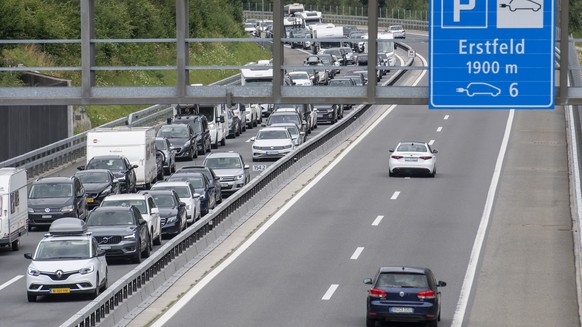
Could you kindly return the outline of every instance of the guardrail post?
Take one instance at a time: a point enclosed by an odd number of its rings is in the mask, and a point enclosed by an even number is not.
[[[82,94],[83,98],[87,98],[91,97],[91,91],[93,86],[95,86],[95,71],[93,68],[95,64],[95,53],[94,49],[95,45],[91,40],[95,38],[94,17],[94,0],[82,0],[80,4],[81,6],[80,10],[81,16],[81,39],[82,83]]]

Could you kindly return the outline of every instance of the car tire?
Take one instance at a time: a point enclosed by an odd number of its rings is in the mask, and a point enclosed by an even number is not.
[[[226,144],[226,137],[224,137],[221,141],[221,146],[225,146]]]
[[[28,293],[27,294],[27,298],[28,302],[37,302],[37,295],[32,294]]]
[[[95,289],[91,294],[91,299],[95,299],[99,296],[100,292],[99,278],[99,274],[97,272],[96,279]]]
[[[14,251],[18,251],[20,247],[20,244],[19,239],[16,240],[11,243],[11,250]]]
[[[142,240],[139,240],[137,246],[136,252],[132,258],[132,262],[137,264],[141,263],[142,259],[141,241]]]
[[[432,178],[434,178],[436,174],[436,167],[434,167],[433,172],[430,174],[428,175]]]
[[[395,173],[389,171],[389,177],[394,177],[395,175]]]
[[[429,327],[438,327],[438,323],[436,319],[428,322],[427,322],[426,326]]]
[[[211,148],[216,149],[218,148],[218,140],[216,140],[216,143],[212,144],[211,143]]]
[[[153,240],[153,244],[156,245],[161,245],[162,243],[161,235],[162,234],[158,235],[158,237]]]
[[[103,285],[99,286],[101,287],[100,291],[102,292],[106,290],[108,287],[108,270],[106,270],[106,276],[104,280]]]
[[[376,320],[370,318],[366,318],[366,327],[375,327],[376,325]]]
[[[202,149],[198,151],[198,155],[204,155],[206,153],[206,149],[204,146]]]
[[[162,172],[161,170],[157,175],[157,179],[158,181],[162,181],[164,178],[164,171],[162,168]]]
[[[196,159],[194,158],[198,158],[198,152],[196,148],[191,148],[190,151],[191,156],[191,160]]]

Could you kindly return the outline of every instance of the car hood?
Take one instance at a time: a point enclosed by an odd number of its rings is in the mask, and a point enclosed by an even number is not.
[[[170,138],[168,139],[172,147],[180,147],[184,146],[184,145],[188,140],[189,142],[189,138]]]
[[[108,183],[85,183],[83,185],[85,189],[86,193],[98,193],[102,192],[105,188],[109,187],[111,185]]]
[[[80,269],[84,268],[90,265],[94,262],[94,258],[90,258],[86,259],[81,259],[59,260],[35,260],[30,264],[38,270],[44,272],[53,273],[59,270],[66,272],[76,271]]]
[[[161,218],[167,218],[172,217],[177,215],[178,210],[175,208],[162,208],[158,207],[159,211],[159,214]]]
[[[280,146],[289,145],[293,142],[292,141],[291,139],[267,139],[263,140],[256,140],[253,145],[258,146],[268,147],[269,146]]]
[[[220,177],[231,176],[243,175],[244,174],[244,170],[240,169],[241,168],[231,169],[213,169],[216,175]]]
[[[62,207],[70,205],[72,205],[73,201],[72,198],[42,198],[40,199],[28,199],[28,206],[31,207]]]
[[[120,225],[118,226],[88,226],[88,231],[92,232],[94,236],[98,236],[119,235],[128,235],[132,233],[136,226],[134,225]]]

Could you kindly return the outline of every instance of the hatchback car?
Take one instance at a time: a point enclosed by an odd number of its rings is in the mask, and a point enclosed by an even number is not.
[[[97,241],[92,235],[87,233],[85,222],[77,218],[59,218],[52,223],[47,234],[40,241],[34,253],[25,253],[24,257],[32,260],[27,270],[26,283],[28,302],[36,302],[38,296],[45,295],[55,296],[65,294],[90,294],[92,298],[96,298],[108,285],[108,275],[107,262],[105,258],[105,251],[100,248]]]
[[[284,111],[280,112],[273,112],[269,117],[266,123],[266,127],[276,123],[290,123],[288,122],[295,123],[299,129],[307,134],[308,130],[307,121],[304,120],[298,112],[294,111]]]
[[[80,180],[75,176],[69,177],[50,177],[40,178],[32,183],[28,196],[28,228],[30,231],[33,227],[50,226],[55,219],[66,217],[76,217],[84,220],[86,218],[88,211],[86,192]]]
[[[179,195],[180,201],[186,203],[187,221],[189,225],[193,223],[201,218],[201,214],[200,195],[196,193],[194,187],[189,182],[183,181],[174,181],[172,182],[166,181],[157,183],[153,186],[152,186],[151,190],[173,190]]]
[[[133,205],[128,207],[101,207],[97,208],[91,212],[87,220],[88,231],[90,231],[97,241],[101,249],[105,251],[107,257],[114,258],[129,258],[135,263],[140,263],[143,257],[149,257],[152,249],[148,227],[139,210]]]
[[[428,143],[422,142],[400,142],[395,149],[390,149],[391,154],[388,162],[389,176],[394,176],[403,173],[423,173],[429,175],[430,177],[434,177],[436,173],[436,153],[438,153],[437,149],[432,149]]]
[[[289,132],[286,127],[265,127],[260,130],[255,137],[250,139],[254,142],[252,146],[252,161],[258,161],[264,159],[269,159],[273,158],[277,159],[282,157],[294,150],[295,146],[294,142]]]
[[[102,200],[107,196],[113,194],[118,194],[121,192],[119,183],[111,171],[104,169],[92,169],[90,170],[78,171],[74,174],[81,182],[85,190],[88,209],[92,209],[99,206]]]
[[[365,284],[373,285],[368,293],[367,300],[366,327],[376,326],[376,322],[381,321],[410,322],[427,322],[431,327],[436,327],[440,319],[441,307],[441,293],[439,288],[447,285],[442,281],[437,281],[432,271],[427,268],[395,266],[391,267],[380,267],[374,278],[363,279]]]
[[[212,169],[215,173],[215,174],[221,178],[220,183],[223,193],[232,193],[237,191],[250,182],[250,166],[245,163],[242,155],[236,152],[222,152],[220,153],[212,153],[205,158],[203,165]]]
[[[186,207],[185,203],[180,201],[179,195],[173,190],[149,190],[148,192],[154,199],[159,210],[162,229],[162,235],[176,235],[183,231],[187,226],[187,220]]]

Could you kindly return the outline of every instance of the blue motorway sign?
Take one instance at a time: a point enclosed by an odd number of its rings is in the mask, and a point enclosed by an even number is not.
[[[520,109],[554,109],[555,63],[555,27],[554,0],[430,0],[431,10],[429,41],[429,108],[434,109]]]

